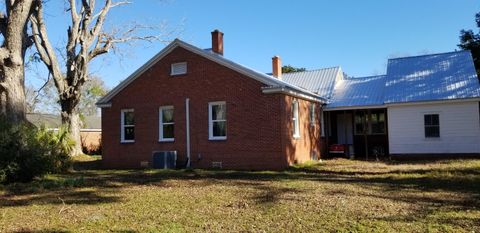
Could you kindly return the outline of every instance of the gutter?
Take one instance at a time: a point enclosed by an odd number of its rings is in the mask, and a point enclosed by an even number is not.
[[[311,94],[305,94],[293,89],[289,87],[281,86],[283,87],[262,87],[262,93],[267,94],[274,94],[279,93],[284,94],[311,101],[323,104],[326,104],[326,100],[323,98],[317,95]]]
[[[97,102],[96,105],[98,108],[109,108],[113,105],[110,103],[103,103]]]

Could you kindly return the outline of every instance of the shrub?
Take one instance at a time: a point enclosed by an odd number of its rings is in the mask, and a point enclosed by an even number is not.
[[[28,124],[13,125],[4,119],[0,119],[0,183],[25,182],[29,182],[35,177],[50,173],[55,173],[65,171],[72,165],[68,153],[72,147],[72,140],[68,137],[68,133],[62,129],[57,132],[48,130],[44,127],[38,128]]]
[[[87,155],[100,155],[102,152],[102,142],[101,137],[98,141],[98,146],[87,145],[82,139],[81,145],[82,147],[82,152]]]

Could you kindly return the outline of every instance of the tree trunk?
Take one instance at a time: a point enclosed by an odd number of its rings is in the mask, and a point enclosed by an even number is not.
[[[25,105],[24,74],[24,65],[25,51],[31,45],[27,32],[27,25],[29,17],[31,13],[31,8],[33,0],[25,0],[21,1],[5,1],[6,15],[0,12],[0,32],[4,39],[0,52],[0,114],[6,117],[6,119],[15,124],[25,121]]]
[[[7,120],[14,124],[17,124],[25,120],[25,104],[24,81],[24,66],[22,61],[22,64],[19,64],[12,67],[4,67],[4,70],[1,75],[3,76],[1,82],[3,83],[3,87],[0,87],[0,108],[1,114],[5,116]]]
[[[80,116],[78,111],[76,107],[70,107],[73,106],[70,100],[61,100],[62,110],[61,114],[62,118],[62,123],[69,133],[70,138],[76,143],[72,146],[72,150],[70,153],[71,156],[75,156],[83,154],[82,150],[80,133],[81,123]]]

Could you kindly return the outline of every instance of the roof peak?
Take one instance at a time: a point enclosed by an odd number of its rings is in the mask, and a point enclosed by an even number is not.
[[[339,66],[333,66],[331,67],[319,68],[311,70],[299,71],[295,72],[283,73],[283,75],[296,74],[302,73],[313,72],[325,70],[330,69],[337,69],[341,67]]]
[[[390,58],[387,60],[391,61],[389,60],[406,59],[412,58],[425,57],[429,56],[444,55],[449,54],[460,53],[469,52],[470,54],[470,50],[457,50],[459,51],[442,52],[429,54],[417,55],[411,56],[407,56],[394,58]]]
[[[364,76],[358,77],[352,76],[348,76],[344,77],[344,80],[349,80],[360,79],[375,78],[386,77],[387,75],[385,74],[381,74],[383,75],[376,75]]]

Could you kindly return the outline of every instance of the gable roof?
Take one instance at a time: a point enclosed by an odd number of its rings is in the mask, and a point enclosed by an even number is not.
[[[38,127],[44,126],[49,129],[59,129],[62,123],[61,118],[59,115],[48,114],[36,113],[27,113],[26,116],[27,121]],[[97,116],[85,116],[81,121],[85,124],[80,128],[85,129],[91,129],[100,130],[101,128],[101,117]]]
[[[349,78],[345,77],[344,79],[338,81],[334,89],[332,97],[329,102],[326,108],[339,108],[346,107],[363,106],[361,107],[376,106],[383,105],[384,101],[384,88],[386,79],[386,75],[378,75],[380,76],[375,76],[356,78]]]
[[[331,98],[336,81],[340,80],[342,75],[343,75],[340,67],[330,67],[332,68],[327,68],[315,70],[299,72],[288,73],[282,74],[282,80],[288,83],[304,88],[313,92],[327,99]]]
[[[301,88],[278,79],[274,77],[254,70],[227,59],[209,50],[201,49],[178,39],[176,39],[163,49],[147,62],[103,97],[97,102],[97,107],[108,107],[112,98],[131,83],[143,73],[158,62],[164,57],[178,47],[180,47],[210,60],[224,66],[236,71],[246,76],[254,79],[268,86],[270,90],[274,90],[271,88],[280,88],[283,92],[284,88],[297,93],[304,97],[311,98],[322,102],[326,101],[322,97],[306,89]]]
[[[475,98],[480,97],[480,83],[477,77],[470,51],[457,51],[447,53],[390,59],[387,66],[387,78],[385,86],[385,103],[399,103],[423,101],[432,101],[458,99]]]

